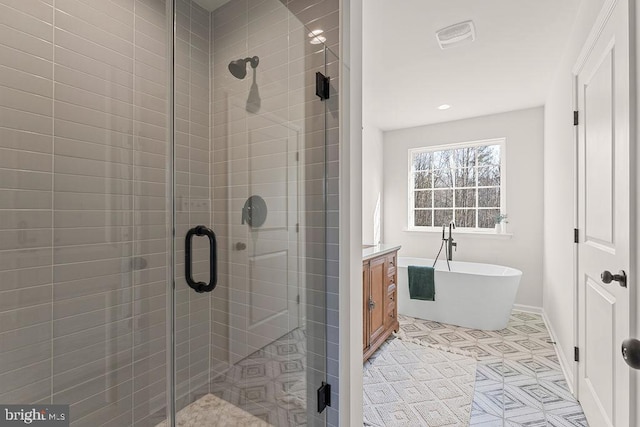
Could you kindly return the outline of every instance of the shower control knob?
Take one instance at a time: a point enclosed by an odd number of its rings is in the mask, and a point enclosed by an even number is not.
[[[604,284],[609,284],[613,281],[617,281],[621,287],[627,287],[627,275],[623,270],[619,271],[619,274],[612,274],[610,271],[606,270],[601,273],[601,279]]]
[[[247,249],[246,248],[246,244],[242,242],[237,242],[235,245],[235,249],[239,251]]]

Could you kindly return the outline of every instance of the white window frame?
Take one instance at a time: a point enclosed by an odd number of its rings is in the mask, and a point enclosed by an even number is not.
[[[413,157],[415,153],[433,152],[447,150],[453,150],[461,148],[466,148],[489,145],[500,145],[500,210],[501,214],[507,214],[506,205],[506,137],[464,142],[412,148],[408,150],[408,171],[407,175],[408,181],[407,201],[408,213],[408,218],[407,231],[425,231],[438,232],[442,230],[441,226],[414,226],[414,192]],[[493,233],[494,229],[490,228],[466,227],[456,227],[461,231],[468,233],[477,233],[482,234]],[[454,205],[453,210],[455,210],[455,195],[453,202]]]

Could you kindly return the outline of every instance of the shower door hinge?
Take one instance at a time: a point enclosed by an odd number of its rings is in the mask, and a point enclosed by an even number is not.
[[[299,152],[296,152],[295,157],[296,161],[299,161]]]
[[[318,413],[322,413],[327,406],[331,406],[331,385],[323,381],[320,387],[317,391]]]
[[[578,347],[574,347],[574,360],[575,362],[579,362],[579,349]]]
[[[325,76],[321,72],[316,72],[316,94],[320,99],[322,101],[330,98],[330,78]]]
[[[579,230],[576,228],[574,228],[574,243],[579,243]]]
[[[296,300],[297,304],[300,304],[300,297],[299,293],[296,297]]]
[[[579,124],[579,112],[577,111],[573,111],[573,125],[576,126]]]
[[[299,223],[296,223],[295,229],[296,227],[296,233],[300,232],[299,231]]]

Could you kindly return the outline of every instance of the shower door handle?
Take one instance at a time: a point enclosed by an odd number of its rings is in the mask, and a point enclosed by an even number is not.
[[[202,225],[199,225],[189,230],[186,235],[185,240],[185,277],[187,284],[197,292],[199,293],[210,292],[216,287],[217,281],[217,246],[215,233],[207,227]],[[194,235],[199,236],[207,236],[209,240],[210,252],[210,275],[209,284],[202,282],[196,282],[192,276],[192,240]]]

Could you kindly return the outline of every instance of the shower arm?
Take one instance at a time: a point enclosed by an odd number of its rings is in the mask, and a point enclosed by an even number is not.
[[[244,59],[245,63],[250,63],[251,67],[254,69],[256,69],[259,64],[259,58],[258,56],[254,56],[252,57],[248,57]]]

